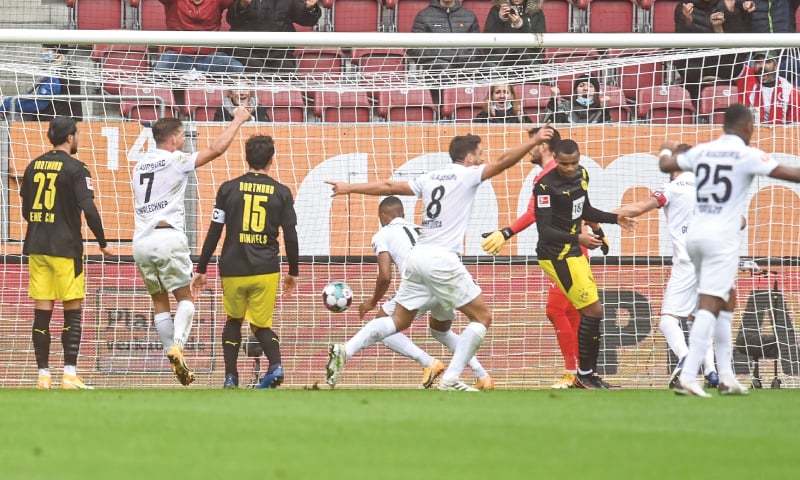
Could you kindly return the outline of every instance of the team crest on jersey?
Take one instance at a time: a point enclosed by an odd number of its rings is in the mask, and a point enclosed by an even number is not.
[[[537,206],[541,208],[549,208],[550,206],[550,195],[541,195],[537,197]]]
[[[93,191],[93,182],[91,177],[86,177],[85,176],[87,189]]]
[[[581,188],[585,191],[589,190],[588,189],[588,183],[586,180],[582,180],[581,183]]]
[[[761,161],[765,163],[771,161],[771,157],[768,154],[764,153],[761,157]]]

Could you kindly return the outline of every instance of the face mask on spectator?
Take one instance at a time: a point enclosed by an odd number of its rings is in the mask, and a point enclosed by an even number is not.
[[[57,56],[54,52],[50,51],[46,51],[42,53],[42,60],[46,63],[51,63],[55,61],[57,57]]]
[[[593,104],[594,103],[594,99],[590,97],[587,97],[581,96],[576,98],[577,103],[585,107],[587,107]]]

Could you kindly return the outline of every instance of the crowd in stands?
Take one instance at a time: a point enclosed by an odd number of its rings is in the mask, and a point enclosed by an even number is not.
[[[758,111],[759,122],[786,123],[800,121],[797,85],[800,81],[800,62],[788,49],[675,60],[653,67],[651,83],[629,77],[638,73],[597,71],[586,75],[573,75],[542,85],[495,84],[482,97],[470,99],[478,114],[463,118],[445,114],[444,93],[450,85],[437,81],[436,72],[499,68],[508,71],[562,61],[559,50],[534,48],[412,48],[402,51],[367,52],[403,74],[412,70],[431,74],[430,99],[415,107],[436,109],[436,119],[498,123],[533,123],[550,120],[559,123],[600,123],[630,120],[655,121],[646,108],[630,115],[644,99],[681,97],[681,121],[694,122],[696,113],[701,113],[704,95],[709,87],[725,86],[732,103],[743,103]],[[336,0],[157,0],[162,5],[165,29],[175,31],[200,31],[287,32],[335,26]],[[407,31],[422,33],[545,33],[548,25],[544,0],[430,0],[427,5],[420,4]],[[190,72],[195,80],[213,74],[284,75],[303,72],[304,49],[247,47],[231,48],[169,46],[152,53],[136,49],[152,72]],[[800,0],[683,0],[674,3],[674,33],[703,33],[796,32],[795,19]],[[259,105],[253,87],[229,91],[217,102],[217,113],[207,118],[225,122],[233,108],[243,102],[251,108],[256,121],[270,121],[269,105]],[[0,117],[10,110],[28,115],[22,119],[40,119],[42,112],[52,112],[52,101],[8,97],[0,107]],[[331,76],[343,72],[348,61],[367,71],[371,64],[366,59],[342,49],[334,53],[315,50],[313,60],[320,62],[326,54]],[[65,79],[55,75],[37,80],[28,92],[44,97],[66,94]],[[589,20],[576,14],[603,0],[571,1],[570,31],[586,31]],[[43,59],[56,71],[66,65],[65,52],[54,45],[45,47]],[[179,88],[169,101],[175,102],[174,114],[192,115],[190,110],[179,106],[190,103]],[[339,107],[364,108],[364,100],[338,96]],[[392,6],[396,11],[411,0],[377,2],[378,13]],[[587,50],[580,59],[613,55],[611,51]],[[92,54],[101,69],[106,68],[107,52]],[[305,95],[306,112],[313,112],[314,95]],[[639,0],[636,12],[651,7],[654,0]],[[401,26],[396,14],[393,29],[376,20],[376,24],[389,31]],[[367,99],[376,106],[381,96],[376,92]],[[101,86],[105,93],[116,94],[117,90]],[[626,80],[634,80],[634,87],[626,87]],[[369,114],[369,121],[381,118],[376,114]],[[685,88],[685,95],[675,88]]]

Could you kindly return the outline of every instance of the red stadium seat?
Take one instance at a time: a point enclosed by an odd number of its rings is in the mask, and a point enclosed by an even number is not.
[[[636,0],[590,0],[588,12],[588,20],[589,32],[596,33],[628,33],[633,32],[636,21]]]
[[[134,83],[132,77],[142,77],[147,75],[150,71],[146,46],[132,45],[117,45],[111,46],[97,45],[92,53],[92,59],[100,64],[101,74],[103,81],[102,87],[105,92],[115,95],[119,93],[121,86],[127,83]],[[126,81],[127,76],[131,81]]]
[[[379,83],[386,84],[391,83],[391,78],[395,76],[402,77],[406,71],[406,62],[405,51],[401,49],[377,49],[356,48],[351,51],[351,62],[358,67],[363,79],[368,83],[380,79]]]
[[[166,17],[163,5],[157,0],[139,0],[139,5],[136,11],[138,19],[138,28],[142,30],[152,30],[163,31],[167,30],[166,23]]]
[[[659,85],[640,89],[637,96],[637,116],[652,123],[663,124],[693,124],[695,109],[689,93],[681,86]]]
[[[600,94],[600,98],[608,97],[609,101],[605,106],[610,109],[611,118],[613,122],[626,122],[630,121],[632,116],[631,109],[624,94],[623,90],[619,87],[611,85],[607,85],[601,84],[599,90]]]
[[[411,32],[414,20],[418,12],[430,5],[430,0],[397,0],[397,4],[396,8],[397,14],[397,31],[403,33]]]
[[[121,114],[127,119],[143,121],[154,121],[163,117],[176,117],[175,107],[175,103],[172,90],[165,88],[137,86],[123,86],[120,90],[120,96],[134,98],[123,98],[120,103]]]
[[[540,115],[545,109],[552,95],[550,86],[545,84],[524,84],[513,86],[521,99],[523,114],[531,119],[535,123],[537,123]]]
[[[297,60],[297,74],[306,78],[335,79],[339,78],[343,72],[343,53],[341,49],[311,48],[297,49],[293,53]]]
[[[125,27],[125,9],[124,0],[66,0],[65,4],[70,10],[70,24],[72,28],[76,28],[80,30],[101,30],[120,29]]]
[[[213,121],[217,110],[222,106],[225,90],[211,87],[203,89],[188,89],[185,93],[186,109],[185,114],[194,121]]]
[[[545,0],[543,3],[543,10],[545,15],[546,31],[549,33],[567,33],[571,31],[571,25],[572,3],[568,0]]]
[[[653,0],[653,4],[651,8],[652,12],[652,31],[655,33],[675,33],[675,28],[674,13],[676,8],[679,3],[683,3],[679,0]]]
[[[666,70],[662,62],[652,62],[648,63],[643,63],[624,65],[618,69],[617,74],[619,79],[618,84],[623,90],[626,96],[630,100],[636,100],[638,91],[642,88],[660,85],[665,82],[665,74]],[[623,49],[609,49],[606,54],[606,58],[613,59],[620,57],[646,57],[650,54],[659,51],[656,49],[646,49],[633,52]]]
[[[306,107],[302,94],[298,91],[286,91],[274,92],[262,90],[256,92],[259,105],[266,108],[270,119],[274,122],[304,122]]]
[[[380,17],[381,10],[379,4],[376,0],[336,0],[333,4],[333,31],[338,32],[374,32],[378,31],[382,21]]]
[[[482,110],[483,104],[487,102],[488,94],[490,87],[486,86],[480,86],[478,87],[463,87],[447,88],[442,90],[441,99],[441,113],[442,117],[451,119],[460,123],[473,121],[478,113]]]
[[[698,102],[699,106],[698,116],[704,123],[717,124],[722,124],[725,112],[730,105],[738,102],[739,91],[736,85],[710,85],[705,87],[701,90]]]
[[[385,119],[390,122],[433,122],[437,120],[437,107],[433,102],[431,94],[429,89],[417,89],[413,90],[397,89],[382,89],[377,94],[377,116]]]
[[[311,92],[311,97],[314,102],[314,114],[324,122],[342,123],[369,122],[371,118],[372,105],[365,91],[347,91],[341,92],[329,91]]]

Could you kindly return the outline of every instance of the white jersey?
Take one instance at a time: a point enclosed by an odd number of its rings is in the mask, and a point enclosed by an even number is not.
[[[678,155],[677,162],[681,169],[694,171],[696,179],[696,201],[695,214],[689,227],[690,235],[695,238],[705,237],[739,242],[739,232],[746,199],[754,175],[767,175],[778,166],[777,162],[766,153],[756,148],[747,146],[741,138],[735,135],[724,134],[716,140],[694,147],[684,154]]]
[[[451,168],[437,170],[417,177],[408,183],[417,197],[421,198],[425,205],[423,212],[422,232],[419,238],[419,244],[439,246],[457,254],[462,254],[464,246],[464,237],[476,192],[482,180],[484,165],[468,167],[454,162]]]
[[[673,248],[673,254],[672,261],[673,265],[683,262],[691,262],[686,249],[686,234],[690,220],[693,216],[696,202],[695,183],[695,174],[688,171],[682,173],[674,179],[653,192],[653,197],[663,211],[667,221],[667,226]]]
[[[404,271],[407,256],[411,249],[417,242],[421,228],[402,217],[396,217],[388,224],[384,226],[373,235],[372,242],[372,247],[376,255],[385,252],[389,253],[399,272]]]
[[[161,221],[169,224],[180,232],[184,232],[185,214],[184,206],[185,192],[189,175],[195,168],[197,153],[184,153],[179,151],[169,152],[165,150],[157,149],[147,153],[144,159],[140,160],[134,168],[132,178],[132,185],[135,203],[135,226],[134,241],[142,235],[150,231]]]

